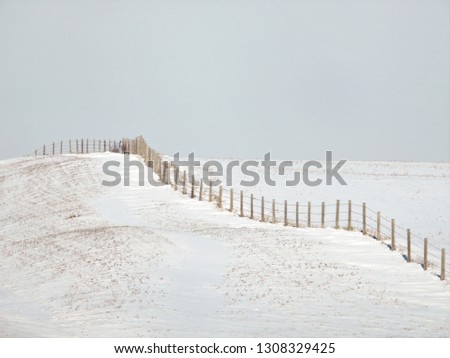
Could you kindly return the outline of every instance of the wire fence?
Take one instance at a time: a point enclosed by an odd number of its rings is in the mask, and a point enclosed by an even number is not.
[[[103,152],[116,152],[118,153],[123,152],[122,148],[122,141],[98,139],[75,139],[77,140],[60,141],[44,145],[28,155],[29,156],[67,154],[83,154]]]
[[[182,192],[190,194],[192,198],[216,202],[218,207],[235,213],[243,217],[248,217],[263,222],[283,224],[287,226],[306,228],[327,228],[344,229],[350,231],[358,231],[383,243],[393,251],[401,253],[406,261],[421,264],[425,271],[429,269],[435,272],[444,280],[450,273],[450,264],[445,262],[445,250],[429,243],[428,239],[420,237],[414,234],[410,230],[396,224],[395,220],[387,218],[367,207],[365,203],[356,205],[349,201],[342,203],[338,200],[332,204],[323,203],[319,204],[305,203],[289,203],[288,201],[278,202],[263,196],[259,197],[246,194],[241,190],[237,192],[232,188],[218,187],[206,185],[204,181],[195,183],[190,180],[185,182],[180,181],[176,184],[181,187]],[[165,184],[175,185],[169,179]]]
[[[175,166],[168,160],[164,160],[163,155],[148,146],[143,137],[132,139],[124,138],[120,141],[114,140],[84,139],[55,142],[37,149],[32,155],[83,154],[88,153],[111,152],[140,155],[147,166],[152,168],[154,174],[158,175],[160,181],[185,195],[197,200],[213,202],[221,209],[227,210],[240,216],[267,223],[280,224],[287,226],[299,228],[327,228],[344,229],[350,231],[358,231],[384,244],[391,250],[401,253],[407,262],[412,262],[422,265],[423,269],[432,271],[444,280],[450,276],[450,266],[446,259],[445,249],[429,243],[427,238],[420,237],[407,228],[398,225],[394,219],[387,218],[363,203],[342,202],[338,200],[334,203],[290,202],[286,200],[281,202],[262,196],[257,196],[247,193],[242,190],[236,191],[232,188],[213,185],[213,180],[197,178],[193,175],[189,178],[185,170]]]

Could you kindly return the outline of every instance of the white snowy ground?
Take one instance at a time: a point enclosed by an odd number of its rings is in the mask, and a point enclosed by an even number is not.
[[[257,201],[263,195],[266,201],[266,214],[271,215],[271,202],[273,198],[278,202],[279,217],[283,212],[284,199],[291,203],[300,202],[300,221],[306,222],[307,201],[312,201],[313,223],[320,223],[321,202],[325,202],[327,206],[325,218],[327,226],[335,227],[335,204],[337,199],[341,200],[340,216],[341,226],[345,226],[347,221],[347,202],[352,199],[353,207],[353,225],[362,228],[362,203],[366,201],[368,218],[367,223],[376,229],[376,212],[380,210],[382,217],[382,235],[390,236],[390,219],[396,219],[397,244],[406,246],[406,228],[412,229],[412,252],[417,255],[419,261],[423,255],[423,246],[424,238],[428,238],[429,246],[429,259],[439,264],[442,247],[450,253],[450,163],[395,162],[365,162],[347,161],[338,172],[348,185],[341,185],[334,179],[332,185],[325,185],[325,170],[312,167],[310,171],[310,180],[323,179],[323,184],[313,187],[304,184],[302,169],[306,161],[293,161],[293,166],[285,169],[285,175],[280,175],[278,167],[273,167],[270,176],[278,184],[272,187],[264,182],[264,172],[261,166],[248,168],[257,173],[261,179],[258,185],[250,187],[240,185],[242,180],[247,181],[253,179],[243,174],[237,166],[232,169],[231,182],[238,200],[238,189],[243,189],[246,195],[244,209],[248,211],[249,194],[253,194]],[[224,169],[224,188],[227,188],[226,182],[227,178],[226,171],[227,166],[233,159],[198,159],[202,165],[208,160],[216,160],[221,163]],[[294,178],[293,172],[301,173],[301,182],[295,186],[286,186],[286,181]],[[203,170],[199,167],[195,171],[196,177],[202,176]],[[294,208],[292,207],[291,219],[294,219]],[[450,271],[450,263],[447,259],[447,270]]]
[[[389,251],[383,244],[357,233],[331,229],[298,229],[249,220],[215,208],[213,204],[190,199],[167,187],[137,186],[136,170],[132,171],[132,186],[102,187],[101,165],[107,160],[122,161],[123,156],[111,154],[91,154],[82,156],[68,155],[52,157],[24,158],[0,162],[0,336],[39,337],[43,336],[172,337],[326,337],[450,337],[450,285],[416,264],[407,264],[399,253]]]

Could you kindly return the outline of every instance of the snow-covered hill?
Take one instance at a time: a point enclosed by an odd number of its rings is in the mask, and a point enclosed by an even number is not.
[[[0,336],[127,336],[185,337],[215,336],[219,337],[254,336],[335,336],[346,337],[411,336],[450,337],[450,286],[415,263],[407,264],[399,253],[389,251],[386,246],[359,233],[330,229],[298,229],[254,221],[215,208],[213,204],[189,199],[168,187],[138,186],[136,168],[132,173],[132,186],[105,187],[101,185],[103,163],[107,160],[124,161],[120,154],[98,154],[24,158],[0,162]]]

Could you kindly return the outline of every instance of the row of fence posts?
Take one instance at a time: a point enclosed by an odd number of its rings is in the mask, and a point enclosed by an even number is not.
[[[90,142],[89,139],[84,140],[84,139],[79,140],[77,138],[73,143],[72,140],[68,140],[67,154],[87,154],[97,152],[105,152],[109,151],[114,152],[120,152],[120,147],[116,140],[113,141],[101,140],[96,141],[95,139]],[[58,149],[57,143],[53,142],[50,147],[50,151],[47,150],[47,146],[43,144],[42,151],[42,155],[49,155],[64,154],[64,142],[60,141]],[[34,155],[37,156],[38,154],[38,150],[35,150]]]
[[[95,139],[91,141],[88,139],[74,140],[76,141],[68,140],[67,153],[70,154],[87,154],[95,152],[117,152],[140,155],[144,160],[146,164],[162,177],[161,171],[162,169],[162,158],[160,154],[148,146],[142,136],[140,136],[135,139],[129,139],[125,138],[120,142],[115,141],[100,140],[96,141]],[[64,143],[62,140],[59,144],[59,151],[55,142],[52,143],[49,152],[47,146],[43,144],[42,151],[42,155],[49,155],[64,154]],[[38,156],[38,150],[35,150],[34,155]]]
[[[162,166],[163,170],[160,176],[165,184],[173,186],[174,190],[178,190],[179,172],[178,168],[173,168],[173,183],[170,178],[171,166],[170,162],[164,161]],[[395,219],[391,219],[391,223],[390,248],[393,252],[397,249],[396,244],[396,228]],[[347,224],[343,229],[351,231],[355,229],[352,224],[352,201],[348,200]],[[362,231],[363,235],[368,235],[367,224],[367,210],[366,203],[362,203]],[[411,230],[407,228],[407,251],[406,258],[407,262],[412,262],[411,245]],[[422,266],[424,270],[428,270],[428,239],[424,239],[424,249]],[[440,279],[444,281],[446,277],[445,264],[445,249],[441,249],[441,266]],[[375,239],[382,241],[381,226],[381,213],[377,211],[377,225]],[[335,228],[340,230],[340,200],[336,200],[335,224]],[[244,208],[243,191],[240,189],[239,198],[239,216],[244,218]],[[284,199],[284,214],[283,221],[285,226],[289,226],[288,213],[288,201]],[[307,212],[307,227],[312,227],[312,206],[309,200]],[[219,193],[217,197],[217,204],[218,208],[223,208],[223,187],[219,185]],[[265,199],[263,195],[261,198],[261,221],[267,222],[265,211]],[[234,190],[230,187],[229,208],[230,213],[234,211]],[[299,203],[295,202],[295,222],[294,227],[300,227],[299,214]],[[325,228],[325,202],[321,202],[321,228]],[[250,196],[250,209],[249,218],[254,220],[254,197],[252,193]],[[183,170],[183,178],[181,182],[183,194],[187,194],[187,187],[186,172]],[[195,199],[195,178],[193,174],[190,180],[191,188],[190,197]],[[277,223],[276,210],[276,202],[272,199],[272,223]],[[200,179],[198,200],[203,201],[203,180]],[[213,201],[212,181],[209,181],[209,202]]]
[[[152,168],[153,172],[157,173],[162,181],[165,182],[169,179],[167,178],[163,178],[163,170],[166,174],[162,167],[167,165],[167,162],[163,162],[161,154],[148,146],[146,142],[142,136],[139,136],[134,139],[122,138],[122,149],[123,153],[128,154],[135,154],[141,156],[148,167]]]
[[[180,184],[182,194],[187,195],[188,178],[185,171],[180,179],[180,172],[178,167],[172,167],[170,161],[163,161],[161,154],[149,147],[141,135],[133,139],[123,138],[120,143],[103,141],[99,140],[97,148],[99,153],[103,143],[103,151],[119,151],[126,154],[135,154],[141,156],[148,167],[152,168],[153,172],[159,175],[160,180],[164,183],[171,186],[177,191]],[[89,140],[75,140],[73,149],[71,140],[69,140],[68,149],[69,153],[83,154],[89,152]],[[391,251],[396,251],[396,226],[395,219],[391,219],[390,247]],[[366,203],[362,203],[362,235],[369,235],[367,228],[367,210]],[[412,262],[411,241],[411,230],[407,228],[407,249],[406,258],[407,262]],[[352,223],[352,201],[348,200],[347,226],[343,229],[354,230]],[[382,241],[381,226],[381,213],[377,211],[376,227],[375,239]],[[424,271],[428,269],[428,239],[424,238],[423,267]],[[340,200],[336,200],[335,228],[340,230]],[[441,280],[445,280],[445,249],[441,249]],[[260,210],[261,221],[268,222],[265,210],[265,199],[262,195]],[[218,208],[223,208],[223,187],[219,185],[219,192],[216,198]],[[244,218],[244,197],[242,189],[240,193],[239,216]],[[254,204],[254,195],[250,194],[250,208],[249,219],[255,219]],[[288,201],[284,199],[284,225],[289,227],[288,212]],[[299,202],[295,203],[295,220],[294,227],[300,227],[299,214]],[[307,227],[312,227],[311,212],[312,204],[309,200],[307,212]],[[321,228],[325,228],[325,212],[326,204],[321,202]],[[191,186],[190,197],[195,199],[195,178],[193,174],[189,181]],[[234,191],[231,187],[230,192],[229,211],[234,212]],[[272,222],[277,223],[276,210],[276,202],[272,199]],[[203,201],[203,180],[200,179],[198,200]],[[211,180],[209,186],[209,203],[215,198]],[[91,144],[91,152],[95,152],[97,142],[93,140]],[[53,155],[57,154],[54,142],[51,150]],[[63,154],[63,143],[61,140],[59,154]],[[47,155],[45,144],[42,150],[43,155]],[[173,182],[171,178],[171,171],[173,176]]]

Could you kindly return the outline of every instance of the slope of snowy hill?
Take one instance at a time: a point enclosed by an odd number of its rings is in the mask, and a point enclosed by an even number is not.
[[[101,154],[32,157],[1,161],[0,169],[0,336],[39,337],[75,336],[80,337],[209,337],[450,337],[450,285],[432,273],[423,271],[420,265],[406,262],[399,253],[389,251],[386,246],[359,233],[340,230],[284,227],[250,220],[216,208],[214,204],[190,199],[169,187],[138,186],[137,168],[132,169],[130,186],[105,187],[101,185],[103,163],[108,160],[124,161],[122,155],[107,153]]]

